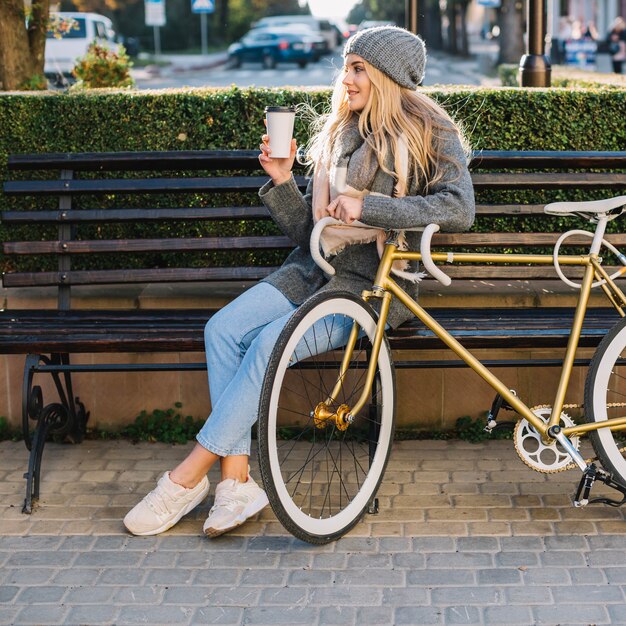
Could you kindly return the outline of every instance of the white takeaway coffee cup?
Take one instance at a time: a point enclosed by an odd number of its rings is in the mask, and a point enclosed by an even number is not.
[[[290,156],[295,116],[295,106],[267,106],[265,111],[267,126],[267,133],[270,139],[270,157],[275,158],[286,158]]]

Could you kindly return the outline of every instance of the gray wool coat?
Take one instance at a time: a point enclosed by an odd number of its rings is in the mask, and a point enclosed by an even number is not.
[[[305,194],[301,194],[293,178],[275,187],[271,180],[260,189],[259,196],[278,225],[297,245],[280,268],[263,280],[278,288],[292,303],[299,305],[319,290],[344,290],[360,295],[363,290],[371,288],[379,262],[376,243],[350,245],[329,260],[337,273],[329,279],[312,259],[309,249],[309,239],[314,225],[312,215],[312,182],[310,182]],[[407,196],[397,198],[369,195],[365,197],[360,221],[367,225],[398,230],[425,226],[431,223],[439,224],[442,231],[457,232],[469,229],[474,221],[475,208],[473,187],[466,165],[466,157],[457,135],[449,131],[438,140],[437,149],[462,164],[461,172],[452,164],[444,164],[444,174],[439,182],[431,187],[427,195],[423,195],[415,181],[409,181]],[[387,322],[393,329],[413,316],[399,301],[393,299]],[[407,232],[407,242],[410,250],[419,250],[421,232]],[[399,278],[397,282],[412,297],[417,298],[418,285]]]

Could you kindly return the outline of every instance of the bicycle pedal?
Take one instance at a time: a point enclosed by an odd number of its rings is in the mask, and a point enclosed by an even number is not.
[[[588,504],[599,503],[614,507],[619,507],[626,504],[626,487],[612,478],[612,476],[603,470],[596,467],[594,463],[590,463],[584,471],[579,484],[574,500],[574,506],[578,508],[586,506]],[[621,493],[623,497],[619,500],[606,497],[601,497],[590,499],[589,497],[591,490],[597,479],[601,482]]]

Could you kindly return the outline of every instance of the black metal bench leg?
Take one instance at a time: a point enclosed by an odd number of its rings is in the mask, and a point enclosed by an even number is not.
[[[33,500],[39,497],[42,455],[47,437],[50,434],[75,442],[81,441],[84,435],[89,414],[79,399],[73,397],[70,372],[63,372],[63,378],[56,372],[50,372],[59,396],[60,402],[51,403],[44,406],[41,387],[33,384],[34,375],[39,371],[45,371],[45,365],[69,365],[69,356],[64,354],[53,354],[50,358],[44,355],[31,355],[27,356],[25,364],[22,395],[22,425],[25,444],[30,451],[28,471],[24,475],[27,482],[23,512],[28,514],[32,512]],[[30,432],[30,420],[37,421],[32,438]]]

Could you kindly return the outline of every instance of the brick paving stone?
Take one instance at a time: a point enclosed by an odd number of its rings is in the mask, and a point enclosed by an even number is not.
[[[16,618],[16,624],[23,624],[44,625],[53,624],[61,624],[65,623],[65,616],[67,612],[67,608],[63,606],[54,606],[42,604],[38,605],[32,605],[24,607],[18,614]]]
[[[381,589],[374,589],[359,587],[344,587],[340,588],[312,588],[309,595],[310,601],[310,605],[315,606],[339,605],[344,606],[357,606],[380,605],[382,593]]]
[[[522,579],[521,576],[521,571],[518,569],[511,569],[500,568],[496,569],[482,569],[478,571],[478,583],[481,585],[503,585],[520,584]]]
[[[394,611],[392,607],[382,606],[384,607],[367,607],[358,610],[356,620],[354,623],[366,625],[375,625],[386,626],[393,623],[393,615]],[[322,613],[320,617],[320,624],[326,624],[325,620],[325,615]]]
[[[304,605],[307,599],[308,592],[308,588],[304,586],[274,588],[264,589],[261,593],[259,601],[260,606],[279,605],[293,606],[298,605]]]
[[[626,567],[607,567],[602,569],[603,572],[606,577],[607,581],[612,584],[626,584]]]
[[[396,609],[393,624],[401,625],[405,625],[409,624],[414,625],[443,624],[443,612],[441,608],[433,607],[414,607],[400,607]]]
[[[596,605],[582,605],[578,603],[574,606],[569,605],[549,606],[539,606],[533,608],[533,617],[538,624],[583,624],[587,625],[592,624],[605,624],[610,623],[608,613],[605,607]]]
[[[203,607],[196,610],[190,624],[206,626],[208,624],[214,624],[222,626],[240,626],[243,622],[243,609],[235,607]]]
[[[594,566],[618,566],[626,563],[626,551],[622,550],[594,550],[589,553],[588,560],[589,565]]]
[[[157,605],[161,603],[164,595],[164,587],[152,585],[148,586],[134,586],[130,585],[114,590],[113,603],[120,605]]]
[[[19,585],[24,584],[39,585],[49,582],[54,576],[55,582],[59,572],[54,568],[27,568],[11,569],[5,568],[0,571],[0,579],[4,576],[3,585]]]
[[[504,607],[496,606],[491,606],[484,609],[484,623],[496,625],[500,626],[504,624],[508,625],[513,624],[522,624],[527,625],[532,623],[531,610],[527,607],[517,606],[513,607],[509,606]]]
[[[492,587],[473,587],[469,586],[467,587],[452,587],[436,589],[432,589],[432,604],[441,606],[460,605],[467,606],[493,604],[499,604],[503,599],[504,595],[503,591]]]
[[[340,606],[336,607],[325,607],[320,610],[320,615],[319,622],[320,626],[351,626],[354,624],[367,623],[369,622],[363,621],[362,623],[360,615],[357,622],[357,609],[353,607],[345,607]],[[368,607],[365,610],[365,615],[370,611],[380,610],[381,607]],[[392,622],[382,622],[388,624]]]
[[[16,604],[35,604],[58,603],[65,594],[67,588],[58,586],[45,586],[35,586],[24,588],[15,600]]]
[[[444,553],[440,554],[434,553],[426,555],[426,568],[435,568],[439,567],[448,568],[453,567],[460,568],[478,568],[489,567],[493,565],[493,558],[491,554],[487,553],[458,553],[450,554]]]
[[[105,624],[107,625],[116,623],[116,617],[120,607],[105,605],[90,605],[88,606],[82,606],[74,607],[68,612],[67,621],[68,624]]]
[[[526,585],[544,585],[548,584],[553,585],[569,585],[571,581],[569,574],[569,570],[565,568],[551,567],[542,567],[528,567],[523,573],[523,580]]]
[[[542,565],[549,566],[584,566],[586,563],[584,555],[578,552],[568,550],[566,551],[561,551],[554,550],[550,551],[547,551],[539,555]]]
[[[445,624],[480,624],[482,620],[481,619],[480,612],[478,608],[471,606],[464,606],[454,606],[445,608],[444,617],[445,615]]]
[[[317,615],[317,610],[307,607],[280,607],[258,607],[246,608],[244,611],[243,623],[248,624],[271,626],[281,624],[291,625],[302,624],[310,624],[316,621]]]
[[[430,594],[426,588],[412,587],[414,588],[399,589],[395,588],[383,589],[383,593],[382,602],[383,606],[427,606],[431,605]]]
[[[581,599],[590,604],[600,603],[604,604],[613,603],[622,603],[624,599],[620,588],[606,584],[600,584],[602,585],[557,587],[552,589],[552,594],[557,604],[573,604]]]
[[[418,586],[445,586],[474,585],[476,581],[475,573],[471,570],[445,569],[425,569],[407,572],[407,584]]]
[[[463,537],[456,540],[459,551],[466,552],[481,552],[485,551],[490,552],[494,552],[499,550],[499,543],[498,539],[490,537],[471,537],[467,538]]]
[[[549,604],[553,604],[551,589],[544,586],[526,586],[522,587],[508,587],[504,589],[505,605],[523,605],[527,606]]]
[[[188,623],[191,616],[192,610],[185,607],[165,606],[149,606],[148,605],[139,607],[133,606],[122,606],[118,617],[119,623],[128,624],[150,624],[151,626],[177,624],[184,624]]]
[[[601,585],[609,582],[605,573],[605,569],[598,567],[581,567],[579,568],[569,568],[568,570],[573,584],[592,585],[600,584]]]
[[[0,625],[7,626],[12,626],[16,624],[15,618],[21,607],[11,606],[0,606]]]
[[[606,606],[611,620],[611,623],[616,624],[626,624],[626,603],[623,604],[618,604]]]

